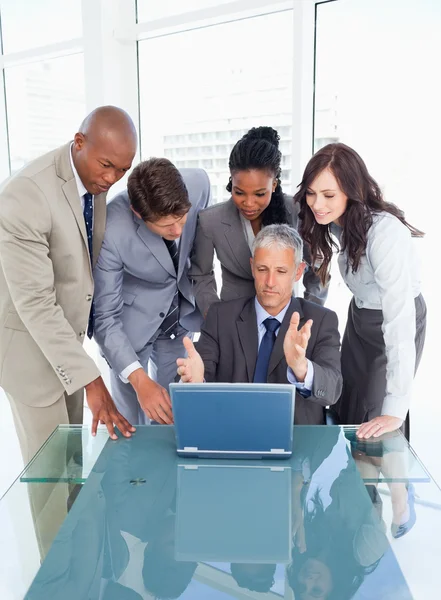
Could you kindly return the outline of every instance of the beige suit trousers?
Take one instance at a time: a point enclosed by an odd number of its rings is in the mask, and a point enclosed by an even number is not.
[[[23,458],[24,464],[28,464],[58,425],[63,424],[83,424],[83,408],[84,390],[82,389],[70,396],[65,394],[55,403],[47,407],[31,407],[18,401],[7,394],[10,403]],[[27,484],[30,505],[41,561],[43,561],[67,514],[68,508],[68,499],[74,487],[64,482],[55,483],[49,482],[43,483],[33,482]],[[59,461],[58,469],[61,475],[65,465],[80,448],[73,447],[68,440],[66,446],[50,463],[53,468],[57,468],[55,458]],[[75,437],[75,442],[81,442],[81,438]]]
[[[32,407],[6,394],[10,403],[16,430],[18,437],[23,458],[24,464],[28,464],[58,425],[63,424],[83,424],[83,412],[84,388],[71,395],[64,394],[53,404],[46,407]]]

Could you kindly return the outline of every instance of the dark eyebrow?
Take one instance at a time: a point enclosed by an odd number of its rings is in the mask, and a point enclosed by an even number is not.
[[[328,192],[334,192],[337,190],[331,189],[323,189],[325,190],[320,190],[321,193]],[[315,191],[313,190],[311,190],[313,189],[309,187],[307,189],[311,191]]]
[[[257,190],[254,190],[254,193],[265,191],[266,191],[266,188],[261,188]],[[234,186],[235,190],[242,191],[244,191],[238,186]]]
[[[123,167],[119,168],[114,165],[109,159],[104,158],[100,158],[99,160],[104,163],[107,163],[112,167],[117,170],[129,170],[130,167]]]

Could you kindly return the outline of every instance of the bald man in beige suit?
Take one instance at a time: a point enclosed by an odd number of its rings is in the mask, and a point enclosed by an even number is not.
[[[93,324],[93,288],[92,267],[98,257],[105,230],[107,190],[130,168],[136,151],[137,137],[133,122],[125,112],[114,106],[96,108],[83,122],[73,141],[33,161],[5,182],[0,189],[0,383],[9,398],[25,464],[31,459],[58,424],[83,422],[83,388],[93,415],[93,432],[100,421],[106,424],[112,437],[116,437],[113,428],[114,423],[127,436],[135,429],[118,413],[94,362],[82,347],[87,331],[91,335]]]

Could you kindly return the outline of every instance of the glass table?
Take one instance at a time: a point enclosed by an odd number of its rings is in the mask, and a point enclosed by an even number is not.
[[[441,599],[441,582],[436,575],[441,559],[441,491],[399,431],[374,441],[357,441],[355,427],[295,426],[293,458],[285,460],[214,460],[182,459],[177,456],[173,426],[139,426],[133,438],[111,441],[103,428],[94,439],[86,427],[60,425],[0,501],[1,537],[0,598],[10,600],[125,600],[180,598],[189,600],[254,599],[328,600]]]

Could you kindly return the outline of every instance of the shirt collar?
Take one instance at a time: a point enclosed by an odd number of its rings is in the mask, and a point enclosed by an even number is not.
[[[255,307],[258,327],[260,327],[267,318],[276,318],[281,324],[283,320],[288,309],[290,305],[290,302],[274,317],[267,312],[259,303],[256,295],[255,300]]]
[[[72,153],[73,141],[70,147],[70,153],[69,153],[71,165],[75,179],[79,196],[82,197],[87,193],[87,190],[81,180],[76,169],[73,160]]]

